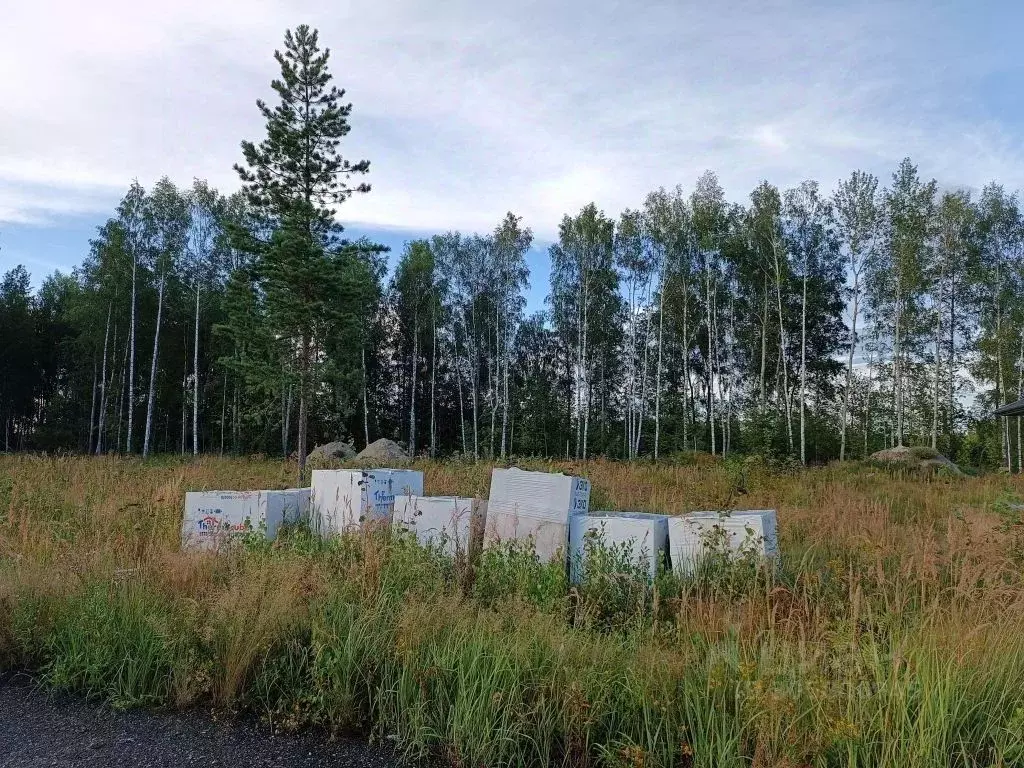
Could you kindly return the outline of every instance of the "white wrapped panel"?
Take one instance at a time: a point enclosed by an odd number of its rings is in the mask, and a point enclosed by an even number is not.
[[[308,518],[310,505],[311,488],[294,488],[282,490],[265,490],[259,492],[258,502],[259,516],[266,524],[266,534],[269,539],[275,539],[282,524],[293,524]]]
[[[711,552],[710,546],[724,546],[737,555],[752,553],[767,558],[776,558],[778,553],[776,512],[772,510],[752,510],[725,512],[696,512],[680,517],[669,518],[669,529],[670,555],[674,570],[686,573],[691,571],[694,563]]]
[[[542,562],[550,562],[560,554],[564,559],[568,535],[568,518],[564,522],[555,519],[553,515],[540,516],[520,512],[518,504],[502,501],[488,501],[487,515],[484,542],[485,548],[506,540],[524,540],[531,539],[536,553]]]
[[[273,541],[283,523],[299,521],[309,513],[310,488],[281,490],[187,492],[185,498],[185,508],[182,527],[182,548],[215,550],[225,545],[230,539],[249,532],[262,532]]]
[[[259,491],[242,492],[236,491],[186,492],[182,530],[182,548],[216,550],[233,537],[250,530],[258,529],[263,519],[259,511]]]
[[[312,477],[311,517],[314,529],[325,535],[336,534],[355,529],[364,523],[376,520],[390,520],[396,495],[423,495],[423,479],[422,472],[411,470],[378,469],[374,470],[313,470]]]
[[[509,502],[526,513],[534,516],[566,521],[569,514],[583,514],[588,511],[591,486],[589,480],[557,473],[526,471],[516,468],[503,469],[495,468],[492,472],[489,501]]]
[[[477,499],[465,497],[431,497],[404,495],[394,498],[394,525],[413,532],[420,544],[439,546],[444,553],[450,556],[475,552],[481,543],[486,515],[487,502]]]
[[[590,481],[562,474],[526,471],[516,468],[492,470],[491,484],[488,503],[485,545],[508,539],[532,539],[539,558],[546,562],[552,561],[560,550],[564,554],[568,541],[569,515],[586,513],[589,509]]]
[[[631,562],[644,569],[652,580],[657,574],[659,564],[663,562],[667,551],[668,529],[668,516],[655,514],[622,512],[599,511],[581,515],[573,515],[570,520],[570,571],[574,581],[578,580],[579,572],[585,561],[587,540],[592,537],[598,540],[607,548],[623,551]]]

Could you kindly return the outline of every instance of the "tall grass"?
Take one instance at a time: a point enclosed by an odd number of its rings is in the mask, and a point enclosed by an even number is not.
[[[326,542],[294,529],[272,544],[253,539],[219,557],[178,552],[180,505],[186,489],[285,487],[292,469],[275,461],[212,459],[195,462],[67,458],[0,457],[0,666],[32,668],[52,685],[78,690],[118,706],[199,704],[258,712],[279,730],[311,726],[393,740],[409,757],[441,757],[456,765],[735,766],[1024,765],[1024,536],[1011,504],[1024,489],[1015,478],[918,479],[867,467],[830,467],[789,475],[755,464],[531,464],[585,474],[594,482],[595,506],[679,512],[735,506],[778,508],[783,556],[778,568],[712,559],[685,579],[666,573],[650,584],[614,550],[594,557],[573,585],[562,567],[542,564],[514,543],[484,553],[478,563],[454,562],[386,530]],[[486,495],[489,466],[424,463],[427,492]]]

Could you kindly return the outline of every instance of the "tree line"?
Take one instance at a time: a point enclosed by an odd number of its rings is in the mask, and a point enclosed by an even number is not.
[[[51,274],[35,292],[23,266],[7,271],[0,284],[0,409],[4,450],[70,450],[94,453],[297,453],[301,463],[313,442],[342,438],[362,444],[387,436],[430,456],[501,457],[520,455],[635,458],[695,451],[768,454],[806,463],[866,456],[884,447],[925,444],[967,463],[1022,470],[1024,457],[1020,420],[986,418],[988,408],[1024,397],[1024,221],[1017,198],[992,182],[977,196],[930,181],[906,158],[886,183],[858,170],[828,192],[811,180],[785,191],[762,181],[741,204],[728,201],[714,173],[702,174],[693,189],[657,189],[614,218],[593,203],[563,217],[550,249],[550,287],[543,311],[525,314],[533,231],[511,211],[488,233],[449,232],[407,243],[392,271],[382,246],[345,237],[336,210],[351,195],[369,193],[367,161],[348,161],[340,153],[351,109],[333,81],[316,31],[302,25],[285,35],[274,106],[258,101],[267,129],[261,142],[242,142],[241,189],[226,196],[199,179],[184,189],[163,178],[148,190],[133,182],[74,272]]]

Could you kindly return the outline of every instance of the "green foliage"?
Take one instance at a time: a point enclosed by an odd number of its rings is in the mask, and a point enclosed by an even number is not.
[[[88,586],[81,593],[54,598],[48,603],[30,601],[18,610],[30,612],[14,618],[15,638],[31,655],[29,659],[39,664],[42,677],[49,685],[80,691],[88,696],[101,698],[116,708],[165,703],[172,699],[178,677],[190,674],[198,639],[187,618],[178,607],[144,587],[129,583]]]
[[[531,542],[527,540],[506,540],[485,549],[476,568],[473,595],[487,605],[495,605],[508,598],[518,598],[526,601],[545,612],[559,612],[564,610],[567,584],[567,575],[564,561],[557,557],[549,562],[542,562],[538,557]]]

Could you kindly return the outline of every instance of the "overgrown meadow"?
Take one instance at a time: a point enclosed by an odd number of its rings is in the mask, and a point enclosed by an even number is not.
[[[652,585],[621,563],[621,552],[598,552],[579,586],[568,585],[564,567],[540,564],[515,545],[485,552],[477,563],[447,560],[383,529],[324,543],[296,528],[271,545],[253,536],[225,555],[180,553],[178,543],[183,493],[192,489],[288,487],[295,466],[245,458],[184,461],[0,456],[0,667],[30,669],[52,686],[83,692],[115,706],[201,707],[256,713],[280,731],[308,727],[391,740],[410,759],[437,758],[456,765],[733,766],[999,766],[1024,764],[1024,515],[1014,507],[1024,493],[1022,481],[1002,475],[956,479],[916,477],[861,465],[793,472],[755,462],[690,461],[657,464],[524,462],[522,467],[579,473],[593,480],[592,507],[680,513],[696,509],[777,508],[783,559],[775,570],[750,561],[709,561],[685,580],[665,572]],[[487,495],[490,465],[422,462],[427,492]]]

